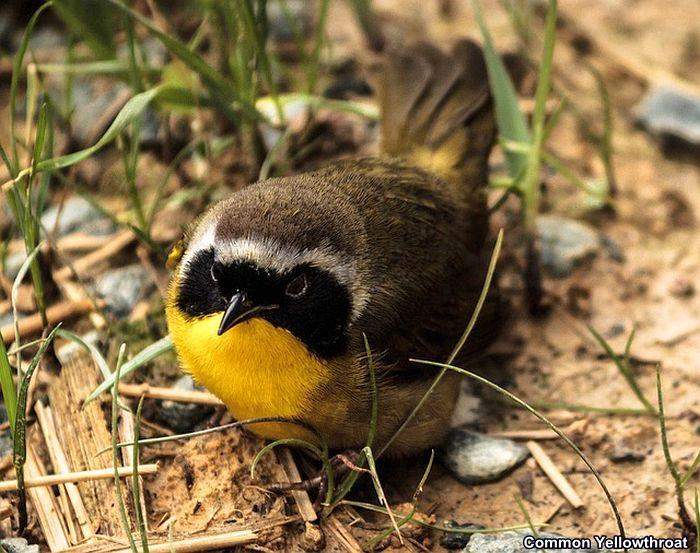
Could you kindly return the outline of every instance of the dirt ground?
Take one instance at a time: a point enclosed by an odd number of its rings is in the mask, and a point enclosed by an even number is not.
[[[549,142],[550,149],[585,178],[601,178],[605,171],[581,121],[598,133],[602,127],[601,101],[588,63],[600,71],[608,87],[614,111],[614,165],[619,191],[609,210],[588,210],[583,194],[561,176],[546,174],[543,204],[547,212],[582,220],[596,229],[604,241],[595,256],[563,279],[544,274],[546,314],[534,318],[527,312],[521,275],[523,245],[518,202],[512,198],[492,218],[492,228],[505,228],[501,283],[512,309],[507,329],[478,369],[528,402],[581,404],[603,408],[641,407],[628,385],[585,327],[590,323],[621,353],[632,329],[637,329],[631,352],[636,377],[646,397],[656,401],[656,367],[661,369],[671,452],[682,471],[687,468],[700,448],[700,159],[696,150],[666,146],[635,125],[636,107],[653,84],[660,84],[656,68],[682,78],[700,92],[700,6],[696,0],[561,0],[554,82],[570,99],[579,114],[565,111]],[[221,436],[198,438],[177,449],[169,446],[151,450],[147,459],[160,459],[164,470],[146,480],[152,527],[164,533],[172,525],[176,533],[208,531],[238,523],[253,525],[268,517],[293,515],[292,503],[271,496],[261,488],[280,473],[273,461],[261,465],[262,480],[251,480],[247,463],[261,447],[261,442],[234,431]],[[474,486],[461,484],[436,464],[421,495],[420,510],[438,520],[497,527],[524,523],[514,496],[522,496],[533,520],[550,523],[548,530],[572,536],[618,532],[605,496],[584,464],[561,440],[539,442],[583,499],[584,507],[573,510],[532,459],[498,482]],[[672,480],[664,460],[656,418],[585,413],[549,408],[547,415],[565,430],[596,466],[618,503],[628,535],[679,536],[680,527]],[[421,38],[444,46],[465,35],[480,39],[468,1],[375,0],[374,4],[388,37]],[[333,57],[353,56],[363,68],[377,60],[350,19],[347,3],[331,2],[328,28]],[[487,433],[543,428],[530,414],[506,405],[491,393],[483,393],[478,429]],[[387,467],[390,497],[400,503],[410,497],[425,465],[421,462]],[[499,49],[512,50],[518,47],[512,26],[497,0],[484,1],[484,12]],[[377,150],[373,130],[349,129],[362,140],[356,151],[367,154]],[[413,550],[424,546],[440,550],[439,536],[417,532]],[[275,528],[266,545],[271,548],[291,547],[291,541]],[[176,372],[171,360],[166,368],[159,364],[156,382],[171,379]],[[361,523],[349,525],[360,543],[377,532],[363,529]],[[168,212],[171,237],[192,213],[175,218]],[[691,498],[700,481],[698,474],[688,484],[687,498]],[[161,172],[164,168],[146,157],[142,164]],[[229,178],[231,173],[213,173],[210,180]],[[345,117],[341,122],[351,127],[357,120]],[[109,197],[109,185],[101,182],[101,190]],[[81,171],[96,171],[87,161]],[[233,463],[226,451],[237,450]],[[123,204],[123,198],[112,198],[116,206]]]

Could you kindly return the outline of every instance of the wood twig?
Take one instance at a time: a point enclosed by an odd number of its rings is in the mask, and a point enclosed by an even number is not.
[[[90,470],[48,475],[39,475],[25,479],[25,488],[45,487],[70,482],[80,482],[100,480],[108,480],[114,477],[114,469],[96,469]],[[0,492],[12,491],[17,489],[17,480],[13,479],[0,482]],[[144,464],[139,466],[138,472],[140,475],[156,473],[158,469],[157,464]],[[120,477],[127,477],[133,475],[133,467],[119,467],[118,472]]]
[[[540,445],[531,440],[525,443],[537,463],[553,484],[575,509],[581,508],[584,504],[582,499],[569,483]]]
[[[35,510],[45,539],[50,551],[62,551],[70,546],[65,522],[57,505],[55,496],[49,488],[32,486],[33,482],[45,478],[45,470],[38,455],[31,444],[27,444],[27,458],[25,466],[25,485],[28,497]],[[0,483],[0,491],[13,490],[17,489],[17,480]],[[12,486],[3,490],[3,485],[12,484]]]
[[[291,451],[286,447],[280,447],[277,451],[277,456],[279,461],[282,466],[287,483],[302,481],[302,479]],[[291,492],[300,514],[305,522],[314,522],[318,520],[318,516],[309,497],[308,493],[304,490],[295,490]]]
[[[196,537],[167,543],[149,545],[149,551],[152,553],[187,553],[208,551],[222,549],[253,542],[257,539],[258,535],[254,532],[250,530],[239,530],[221,534]],[[115,553],[130,553],[129,548],[116,551]]]
[[[122,411],[119,426],[119,437],[122,442],[133,444],[135,437],[135,423],[133,413],[124,410]],[[122,459],[122,463],[124,467],[134,467],[132,462],[134,447],[133,445],[127,445],[121,449]],[[143,482],[140,476],[138,480],[140,502],[142,513],[146,513],[145,495],[143,487]],[[147,518],[144,521],[146,528],[148,532],[148,523]],[[132,494],[134,493],[132,489]]]
[[[57,281],[68,279],[75,274],[79,277],[89,276],[87,272],[100,262],[108,260],[134,241],[136,238],[133,232],[126,230],[117,234],[106,244],[83,257],[76,260],[71,265],[54,271],[53,278]]]
[[[71,471],[67,458],[58,438],[51,409],[40,401],[35,404],[35,410],[39,424],[41,428],[47,448],[51,462],[57,474],[69,474]],[[89,516],[86,510],[77,486],[74,482],[67,482],[63,484],[74,513],[83,538],[88,541],[94,534]]]
[[[222,402],[216,397],[208,392],[179,390],[175,388],[161,387],[151,386],[146,383],[140,384],[119,383],[119,394],[131,397],[143,397],[187,403],[193,403],[209,405],[222,405]]]
[[[71,318],[88,312],[93,309],[93,304],[88,300],[82,300],[78,301],[62,301],[47,308],[46,313],[48,320],[50,324],[55,324]],[[29,316],[19,319],[18,324],[20,338],[39,333],[43,329],[41,316],[38,312]],[[8,344],[15,338],[15,330],[14,323],[9,323],[1,327],[0,331],[4,342]]]
[[[363,550],[361,546],[347,529],[337,518],[335,514],[331,514],[325,521],[324,528],[327,528],[333,535],[336,539],[336,541],[350,553],[361,553]]]

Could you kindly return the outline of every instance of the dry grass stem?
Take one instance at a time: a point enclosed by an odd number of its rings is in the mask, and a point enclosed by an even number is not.
[[[46,312],[49,323],[54,324],[70,319],[88,312],[94,308],[93,303],[89,300],[84,299],[76,301],[62,301],[47,308]],[[17,320],[17,326],[20,338],[36,334],[43,330],[41,316],[38,312],[34,314]],[[14,323],[9,323],[1,327],[0,331],[4,342],[8,344],[15,338],[15,327]]]
[[[584,504],[582,499],[569,483],[540,445],[530,439],[526,444],[533,457],[543,471],[548,477],[552,483],[575,509],[581,508]]]
[[[80,482],[112,479],[115,472],[111,469],[98,469],[65,473],[50,475],[45,475],[30,477],[25,480],[25,486],[28,488],[49,486],[71,482]],[[156,473],[158,469],[157,464],[144,464],[139,466],[138,472],[140,475]],[[0,482],[0,492],[12,491],[17,489],[17,482],[15,479]],[[133,467],[119,467],[118,472],[120,477],[127,477],[133,474]]]
[[[150,386],[146,383],[140,384],[131,384],[119,383],[119,394],[132,397],[143,397],[187,403],[193,403],[209,405],[222,405],[221,401],[213,395],[207,392],[178,390],[174,388]]]

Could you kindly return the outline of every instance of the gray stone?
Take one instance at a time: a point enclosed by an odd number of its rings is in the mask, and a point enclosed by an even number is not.
[[[98,296],[105,300],[105,310],[119,318],[128,316],[138,301],[142,299],[154,288],[154,284],[146,270],[140,264],[133,264],[105,272],[96,279],[94,289]]]
[[[5,276],[12,281],[16,278],[22,265],[26,259],[26,254],[24,250],[21,250],[8,255],[5,261],[5,266],[4,270]]]
[[[497,480],[523,462],[529,455],[528,449],[512,440],[491,437],[462,428],[456,428],[449,433],[441,454],[443,464],[461,481],[468,484],[482,483]]]
[[[80,196],[73,196],[64,202],[50,207],[44,212],[41,218],[41,223],[48,233],[56,231],[56,236],[61,236],[78,231],[93,235],[105,235],[113,233],[115,229],[114,224],[89,202]]]
[[[190,403],[183,403],[166,400],[161,403],[161,407],[157,413],[157,418],[164,424],[178,432],[182,433],[194,430],[196,426],[213,414],[214,410],[212,406]],[[202,390],[203,388],[195,385],[194,381],[190,375],[184,375],[175,382],[174,388],[184,391]]]
[[[292,22],[297,27],[297,31],[304,37],[311,29],[311,11],[309,8],[309,3],[303,0],[287,0],[284,7],[289,13],[290,18],[284,13],[283,8],[280,2],[270,2],[267,6],[267,14],[269,31],[272,39],[279,42],[286,42],[294,40],[294,34],[295,30],[292,26]]]
[[[700,145],[700,98],[696,95],[665,86],[661,86],[652,90],[643,101],[638,111],[637,119],[649,132],[660,137],[674,137],[694,145]]]
[[[599,235],[595,230],[582,222],[554,215],[542,215],[537,220],[537,228],[539,236],[541,264],[557,278],[568,276],[575,267],[586,259],[595,255],[600,243]]]
[[[71,120],[71,126],[72,136],[84,147],[90,146],[99,139],[131,96],[130,89],[125,83],[113,82],[106,86],[102,83],[99,84],[88,79],[79,78],[74,81],[73,96],[72,100],[75,107]]]
[[[0,540],[0,544],[7,553],[39,553],[39,546],[35,544],[29,545],[29,542],[23,538],[7,538]]]
[[[0,541],[0,545],[4,548],[7,553],[39,553],[40,550],[38,545],[34,544],[30,545],[25,538],[6,538],[1,540]]]

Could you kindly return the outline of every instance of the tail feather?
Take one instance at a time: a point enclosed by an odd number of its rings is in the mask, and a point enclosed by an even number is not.
[[[458,43],[449,55],[429,45],[419,44],[399,52],[389,52],[380,88],[380,99],[382,111],[382,151],[391,156],[406,158],[420,167],[436,173],[450,181],[456,181],[471,188],[484,186],[486,177],[486,162],[492,146],[495,132],[486,66],[481,50],[474,42],[464,40]]]

